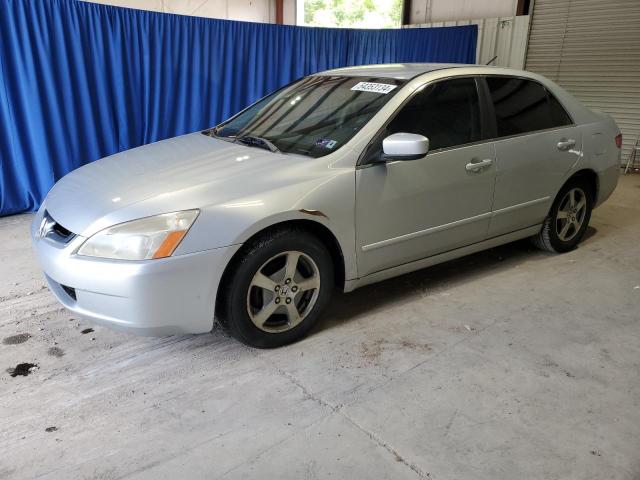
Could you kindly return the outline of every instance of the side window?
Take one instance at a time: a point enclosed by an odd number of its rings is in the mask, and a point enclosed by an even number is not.
[[[551,113],[553,121],[556,126],[560,126],[569,125],[573,123],[573,121],[564,108],[556,98],[547,90],[548,99],[549,98]]]
[[[536,82],[520,78],[508,77],[487,77],[487,83],[496,114],[497,136],[502,137],[562,126],[570,124],[571,120],[562,106],[542,85]]]
[[[436,150],[481,140],[479,104],[475,78],[460,78],[437,82],[426,86],[409,100],[389,123],[381,139],[391,134],[400,132],[421,134],[428,138],[430,142],[429,150]]]

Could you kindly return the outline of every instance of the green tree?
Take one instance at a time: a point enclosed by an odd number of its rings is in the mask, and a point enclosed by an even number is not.
[[[314,20],[314,16],[317,11],[326,9],[327,7],[325,0],[305,0],[304,5],[304,22],[308,25],[312,25]]]
[[[403,0],[393,0],[391,7],[389,11],[389,18],[395,25],[400,26],[402,21]]]
[[[346,27],[361,26],[382,28],[399,27],[402,8],[402,0],[304,0],[304,21],[306,25],[336,27]]]

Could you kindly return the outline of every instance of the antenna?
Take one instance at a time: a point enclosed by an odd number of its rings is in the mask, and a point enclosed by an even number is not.
[[[492,59],[488,61],[485,65],[489,65],[496,60],[498,56],[496,54]]]

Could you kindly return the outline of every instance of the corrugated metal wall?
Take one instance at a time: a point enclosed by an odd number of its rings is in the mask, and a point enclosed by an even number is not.
[[[640,134],[640,0],[535,0],[526,60],[526,69],[542,74],[555,81],[568,90],[588,106],[607,112],[615,118],[623,133],[623,163],[626,163],[631,148]]]
[[[474,24],[478,25],[478,42],[476,60],[478,64],[485,64],[495,56],[498,56],[492,65],[523,69],[525,61],[526,45],[529,27],[529,16],[517,16],[515,17],[505,17],[470,20],[458,20],[442,22],[435,22],[404,26],[405,28],[420,27],[434,27],[464,25]]]

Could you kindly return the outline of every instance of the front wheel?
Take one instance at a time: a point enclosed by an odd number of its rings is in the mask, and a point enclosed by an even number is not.
[[[218,320],[235,338],[251,346],[262,348],[273,348],[297,341],[306,335],[315,324],[329,301],[333,289],[334,275],[332,259],[324,244],[308,232],[294,229],[285,229],[271,232],[246,246],[239,258],[230,265],[228,274],[224,276],[218,313]]]
[[[593,202],[593,196],[589,183],[579,178],[567,183],[558,194],[549,214],[545,220],[540,233],[532,238],[534,244],[541,249],[557,253],[567,252],[575,248],[584,236],[590,219]]]

